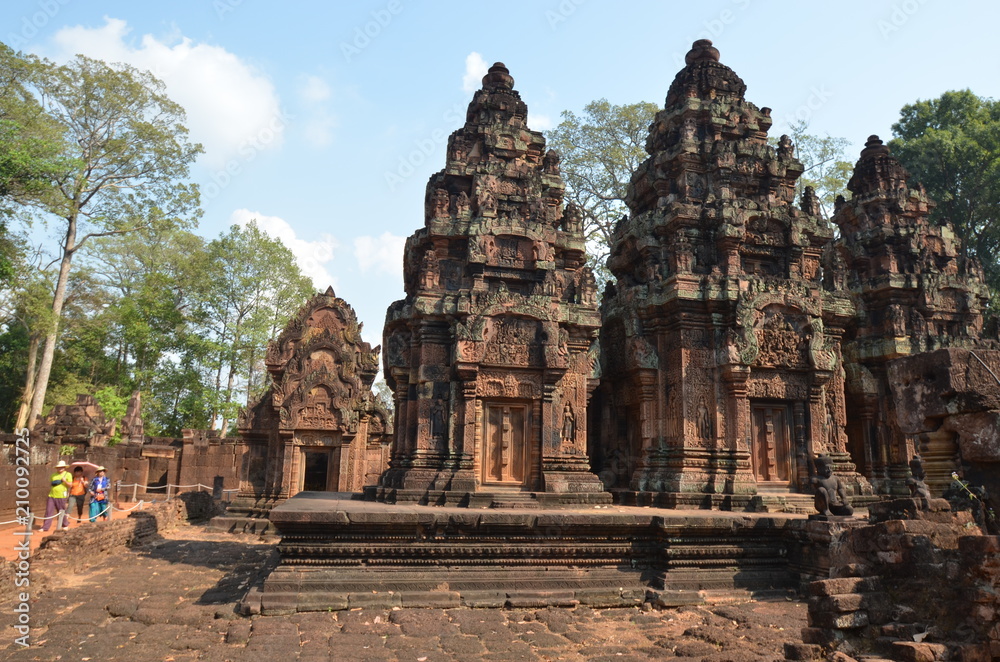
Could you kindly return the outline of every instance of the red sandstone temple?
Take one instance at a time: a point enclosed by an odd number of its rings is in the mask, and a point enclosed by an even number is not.
[[[387,414],[370,391],[377,372],[379,350],[360,340],[361,327],[352,308],[330,289],[311,298],[269,346],[265,362],[272,384],[256,403],[239,415],[238,428],[245,447],[239,494],[228,510],[235,514],[263,515],[276,503],[302,491],[356,492],[375,482],[386,464],[388,451]]]
[[[803,168],[787,135],[769,144],[770,110],[745,100],[745,84],[706,39],[695,43],[649,130],[647,159],[633,175],[626,200],[631,212],[616,227],[608,265],[612,275],[598,310],[595,279],[586,264],[581,211],[564,203],[558,153],[546,150],[543,134],[529,129],[527,111],[504,64],[493,65],[469,106],[466,123],[449,138],[445,168],[429,178],[422,226],[406,242],[404,269],[406,298],[389,306],[384,331],[384,372],[395,399],[395,432],[388,452],[385,415],[372,406],[370,392],[378,353],[360,340],[353,311],[330,291],[311,300],[267,353],[273,388],[239,422],[248,449],[241,502],[274,503],[302,490],[360,491],[381,501],[504,507],[616,502],[673,507],[809,507],[816,456],[828,455],[839,478],[862,503],[883,494],[905,494],[909,459],[920,452],[932,487],[940,493],[957,465],[958,445],[952,432],[905,433],[899,425],[888,375],[891,360],[944,348],[985,349],[991,343],[980,338],[987,292],[978,263],[964,255],[950,228],[928,223],[932,203],[875,135],[869,139],[848,185],[853,199],[838,198],[832,224],[823,218],[813,190],[794,198]]]
[[[930,201],[876,137],[870,138],[850,182],[851,202],[838,201],[832,224],[823,219],[811,188],[796,201],[794,187],[803,170],[787,135],[769,145],[770,111],[744,99],[745,85],[706,39],[695,43],[650,130],[647,159],[632,178],[627,200],[631,213],[617,226],[608,265],[613,275],[596,316],[593,276],[585,266],[580,212],[563,202],[558,154],[545,151],[543,136],[527,128],[527,112],[504,65],[494,64],[470,105],[465,126],[450,137],[446,167],[428,182],[424,226],[408,239],[405,268],[407,298],[390,306],[385,329],[385,372],[396,399],[397,427],[390,465],[376,492],[382,500],[483,504],[530,498],[541,503],[595,502],[605,488],[625,503],[736,508],[810,493],[815,457],[826,453],[854,495],[904,493],[908,458],[923,452],[932,485],[942,486],[954,465],[955,444],[945,439],[907,437],[896,425],[886,367],[891,359],[944,347],[978,347],[987,293],[978,264],[962,255],[949,228],[929,225]]]
[[[527,109],[503,63],[491,67],[468,109],[466,124],[449,138],[446,168],[432,177],[427,187],[424,227],[407,239],[404,265],[406,298],[389,307],[385,329],[385,374],[396,400],[396,430],[390,467],[380,480],[378,496],[386,500],[487,505],[526,497],[545,503],[610,502],[610,498],[591,468],[586,452],[588,399],[596,381],[593,376],[599,320],[594,276],[586,264],[583,230],[579,211],[562,203],[564,188],[557,153],[546,152],[544,136],[527,128]]]

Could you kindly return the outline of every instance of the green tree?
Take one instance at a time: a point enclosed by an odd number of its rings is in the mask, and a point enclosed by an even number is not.
[[[23,249],[19,244],[18,237],[10,230],[10,218],[17,208],[15,202],[19,200],[43,198],[50,190],[52,183],[64,167],[62,156],[62,128],[46,113],[27,87],[31,69],[30,63],[0,42],[0,290],[5,289],[16,277],[17,263],[23,260]]]
[[[808,126],[807,122],[798,122],[790,127],[790,136],[795,146],[795,156],[803,163],[804,171],[796,184],[797,197],[801,197],[807,185],[812,187],[818,197],[823,218],[829,220],[832,216],[834,204],[837,195],[849,195],[846,186],[853,172],[853,164],[847,160],[845,149],[851,144],[846,138],[813,135],[807,132]]]
[[[583,211],[584,227],[592,267],[602,281],[607,277],[605,263],[615,225],[622,216],[629,213],[624,199],[632,175],[647,156],[645,145],[650,126],[659,108],[655,103],[643,102],[616,106],[603,98],[586,104],[580,117],[569,111],[563,111],[561,123],[547,135],[548,145],[562,155],[561,170],[567,186],[566,198],[577,205]]]
[[[1000,168],[1000,101],[978,97],[969,90],[945,92],[940,98],[904,105],[900,120],[891,127],[895,138],[888,143],[892,152],[918,181],[924,185],[929,195],[937,204],[930,217],[938,223],[949,221],[963,240],[963,251],[982,262],[988,284],[995,291],[1000,289]]]
[[[188,143],[183,109],[165,96],[163,83],[149,73],[124,65],[111,65],[81,56],[63,66],[35,58],[19,58],[27,72],[24,85],[44,112],[64,130],[62,169],[45,196],[14,196],[19,203],[36,206],[45,220],[59,223],[58,269],[51,307],[52,313],[35,375],[25,380],[35,382],[27,421],[33,425],[42,409],[56,351],[56,345],[74,257],[89,240],[164,225],[182,224],[198,214],[198,188],[184,183],[190,165],[202,148]]]
[[[313,283],[301,273],[290,250],[279,240],[270,238],[252,222],[244,228],[234,225],[228,233],[211,242],[208,247],[208,264],[199,294],[199,317],[206,330],[205,336],[214,344],[214,387],[212,421],[213,429],[221,418],[221,429],[226,432],[242,405],[265,388],[262,365],[267,344],[314,291]]]

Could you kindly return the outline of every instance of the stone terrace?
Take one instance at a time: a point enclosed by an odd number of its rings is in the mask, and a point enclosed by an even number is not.
[[[32,572],[51,581],[32,603],[32,647],[23,649],[13,644],[13,629],[0,629],[0,658],[11,660],[92,660],[253,661],[373,660],[425,662],[487,660],[504,661],[561,660],[629,662],[654,659],[759,661],[780,659],[784,642],[795,642],[805,621],[805,605],[786,600],[647,611],[632,609],[551,608],[534,610],[432,609],[360,610],[246,618],[235,615],[236,603],[272,557],[274,547],[250,537],[208,532],[197,526],[184,526],[162,534],[152,543],[88,561],[38,558]],[[2,612],[10,614],[10,604],[2,605]]]

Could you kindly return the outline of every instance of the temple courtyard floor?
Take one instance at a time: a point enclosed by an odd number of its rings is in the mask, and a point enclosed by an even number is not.
[[[784,642],[800,642],[799,632],[806,623],[806,605],[792,597],[661,609],[641,608],[447,609],[364,609],[248,617],[237,615],[237,604],[247,591],[276,560],[275,545],[255,537],[210,531],[199,525],[187,525],[163,532],[148,544],[119,551],[81,569],[80,560],[38,559],[31,565],[33,591],[30,606],[30,647],[17,645],[18,633],[11,627],[15,595],[5,590],[0,599],[5,625],[0,632],[0,660],[32,660],[225,661],[355,661],[460,662],[483,660],[502,662],[560,660],[587,662],[627,662],[656,659],[726,662],[782,660]]]

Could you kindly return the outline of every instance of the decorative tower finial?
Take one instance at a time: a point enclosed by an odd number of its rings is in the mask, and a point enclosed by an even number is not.
[[[482,78],[483,87],[489,89],[495,89],[499,88],[506,89],[513,89],[514,84],[514,80],[505,65],[501,62],[497,62],[489,68],[488,73]]]
[[[708,60],[718,62],[720,59],[720,53],[713,45],[712,41],[708,39],[701,39],[694,42],[691,49],[685,56],[685,63],[689,65],[697,61]]]

